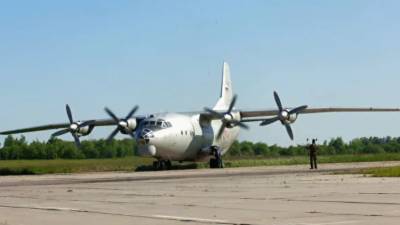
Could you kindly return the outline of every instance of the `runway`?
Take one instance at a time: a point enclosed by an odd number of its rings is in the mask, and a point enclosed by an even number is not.
[[[199,224],[257,224],[292,225],[375,224],[398,224],[400,220],[400,178],[373,178],[360,175],[333,175],[332,171],[342,171],[358,168],[399,165],[400,162],[380,162],[373,163],[324,164],[318,172],[309,171],[306,165],[247,168],[236,168],[217,170],[210,169],[131,173],[102,173],[63,175],[21,176],[0,177],[0,225],[47,224]]]

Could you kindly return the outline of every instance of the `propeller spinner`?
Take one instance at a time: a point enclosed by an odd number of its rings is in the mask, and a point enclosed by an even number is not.
[[[291,140],[293,140],[294,136],[293,131],[290,125],[290,119],[292,115],[296,115],[301,112],[305,110],[309,106],[305,105],[289,110],[283,108],[280,98],[277,92],[275,90],[274,94],[274,98],[279,110],[277,116],[265,120],[259,125],[264,126],[265,126],[273,123],[277,121],[279,121],[284,125]]]
[[[249,128],[247,125],[240,121],[234,119],[234,116],[232,115],[232,111],[236,103],[237,99],[237,95],[235,95],[232,100],[227,111],[223,113],[218,112],[214,110],[208,108],[204,108],[205,110],[206,111],[215,117],[221,120],[222,122],[222,124],[218,132],[217,139],[218,137],[219,140],[222,135],[225,128],[231,128],[237,126],[238,126],[244,129],[248,129]]]
[[[72,137],[73,135],[74,141],[75,143],[78,148],[80,147],[79,133],[80,129],[85,127],[87,126],[91,126],[95,125],[96,120],[91,120],[83,122],[74,122],[71,109],[70,108],[68,104],[66,106],[66,110],[67,114],[70,124],[66,129],[63,129],[56,132],[51,135],[51,139],[53,139],[56,137],[63,135],[67,133],[71,133]]]

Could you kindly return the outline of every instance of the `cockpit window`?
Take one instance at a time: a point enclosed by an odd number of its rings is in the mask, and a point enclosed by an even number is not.
[[[155,129],[165,129],[171,127],[172,127],[172,125],[171,123],[161,119],[157,120],[154,120],[144,121],[142,125],[144,129],[145,128],[149,128],[154,130]]]

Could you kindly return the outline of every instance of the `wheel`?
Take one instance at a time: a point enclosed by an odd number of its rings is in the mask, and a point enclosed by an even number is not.
[[[159,170],[160,166],[160,165],[159,161],[154,161],[153,164],[153,169],[155,170]]]
[[[210,168],[223,168],[221,167],[222,163],[221,160],[213,158],[211,158],[210,161]]]
[[[166,162],[162,160],[160,161],[159,162],[159,170],[165,170],[166,168]]]
[[[168,161],[165,161],[165,165],[167,170],[171,170],[172,166],[172,164],[170,160],[166,160]]]
[[[213,158],[211,158],[209,162],[209,167],[212,168],[216,168],[216,160]]]

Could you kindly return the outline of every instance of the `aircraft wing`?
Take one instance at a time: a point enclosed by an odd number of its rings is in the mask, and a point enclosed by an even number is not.
[[[328,107],[324,108],[308,108],[298,113],[299,114],[308,114],[323,113],[346,112],[400,112],[400,108],[376,108],[372,107],[366,108],[354,108],[334,107]],[[270,110],[248,111],[240,111],[240,113],[242,118],[242,122],[251,122],[262,121],[269,117],[276,116],[279,112],[279,110],[275,109],[277,110]]]
[[[60,129],[68,128],[71,125],[68,123],[58,123],[54,124],[51,124],[39,126],[32,127],[19,129],[6,131],[0,132],[0,135],[8,135],[15,134],[32,132],[49,130]],[[92,124],[96,127],[103,126],[109,126],[116,125],[115,121],[111,119],[103,119],[99,120],[95,120],[94,124]],[[85,122],[87,121],[83,121],[81,122]]]

